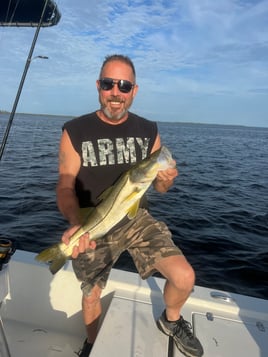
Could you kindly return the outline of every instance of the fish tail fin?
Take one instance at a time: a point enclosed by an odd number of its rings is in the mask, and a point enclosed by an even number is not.
[[[40,253],[37,255],[35,259],[40,262],[49,263],[49,268],[52,274],[54,274],[58,272],[64,265],[66,263],[67,259],[66,255],[60,249],[58,244],[56,244],[51,247],[44,250]]]

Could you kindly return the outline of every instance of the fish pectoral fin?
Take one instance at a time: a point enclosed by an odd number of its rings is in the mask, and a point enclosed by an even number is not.
[[[140,200],[137,201],[132,205],[128,211],[127,217],[130,219],[133,219],[137,214],[137,212],[139,208]]]
[[[127,196],[124,200],[125,201],[127,201],[135,199],[135,196],[141,191],[138,190],[136,190],[134,191]]]

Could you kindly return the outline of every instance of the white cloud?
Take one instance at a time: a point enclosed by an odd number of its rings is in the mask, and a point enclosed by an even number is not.
[[[248,104],[256,105],[256,96],[258,96],[258,109],[262,124],[266,115],[264,96],[266,92],[268,53],[267,29],[268,1],[226,0],[200,0],[117,1],[59,0],[57,4],[63,16],[56,27],[42,29],[36,47],[35,54],[42,54],[49,57],[48,61],[36,60],[31,64],[25,90],[33,96],[42,93],[42,98],[49,100],[49,108],[36,99],[35,110],[41,107],[56,113],[81,112],[81,108],[98,106],[94,83],[105,55],[119,52],[129,55],[134,61],[137,70],[140,93],[144,98],[139,97],[133,108],[138,109],[141,102],[143,112],[152,112],[151,108],[163,118],[166,105],[173,114],[178,111],[178,102],[175,98],[179,95],[187,104],[199,97],[199,104],[203,101],[202,108],[208,108],[207,118],[212,104],[207,101],[215,101],[213,113],[219,108],[218,118],[214,115],[215,120],[222,120],[220,112],[224,107],[220,101],[220,97],[226,104],[231,94],[242,98],[236,102],[241,106],[246,96]],[[1,102],[0,108],[9,109],[13,90],[22,72],[33,35],[34,29],[0,28],[0,70],[1,80],[9,89],[0,89]],[[31,101],[29,96],[20,106],[31,112]],[[233,117],[231,108],[237,106],[232,102],[231,106],[226,105],[226,116]],[[192,115],[199,119],[199,112],[191,108]],[[188,109],[180,102],[180,108]],[[261,115],[260,106],[264,109]]]

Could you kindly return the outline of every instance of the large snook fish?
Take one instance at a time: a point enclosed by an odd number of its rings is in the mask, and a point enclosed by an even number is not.
[[[172,158],[171,153],[164,145],[161,148],[139,163],[135,165],[121,176],[112,187],[108,188],[100,197],[100,202],[97,207],[91,210],[85,222],[71,237],[68,245],[61,242],[43,251],[35,257],[37,261],[50,263],[50,270],[54,275],[64,265],[67,259],[71,257],[73,247],[78,244],[79,239],[83,234],[89,232],[89,240],[95,240],[103,236],[110,231],[112,227],[122,220],[126,215],[130,220],[135,216],[139,207],[140,200],[151,184],[160,170],[164,170],[171,167],[175,167],[175,162]]]

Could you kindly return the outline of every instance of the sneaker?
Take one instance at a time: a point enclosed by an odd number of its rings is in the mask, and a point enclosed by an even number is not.
[[[78,357],[88,357],[90,353],[93,346],[93,344],[89,343],[86,338],[86,340],[84,342],[82,349],[77,353]]]
[[[192,327],[190,323],[184,320],[182,315],[178,321],[171,322],[166,319],[166,315],[165,310],[157,321],[157,325],[160,330],[167,335],[172,337],[177,347],[185,356],[190,357],[201,357],[203,354],[203,349],[201,344],[199,340],[193,335],[192,331]]]

